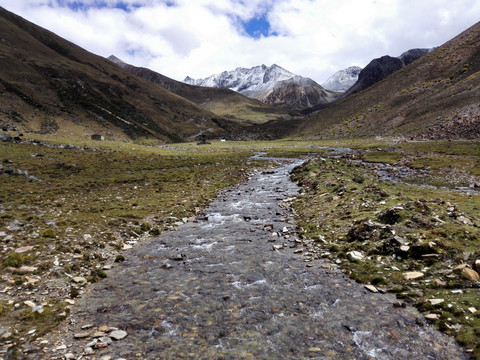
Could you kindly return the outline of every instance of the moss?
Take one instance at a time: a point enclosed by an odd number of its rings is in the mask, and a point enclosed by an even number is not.
[[[49,228],[45,230],[44,230],[42,234],[43,237],[46,238],[54,238],[56,237],[56,233],[54,229],[50,228]]]
[[[31,257],[21,253],[9,252],[3,261],[3,267],[11,267],[18,268],[25,264],[30,260],[31,260]]]

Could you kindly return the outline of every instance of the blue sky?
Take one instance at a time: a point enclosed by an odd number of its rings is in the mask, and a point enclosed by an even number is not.
[[[275,36],[279,35],[275,32],[271,32],[271,27],[266,14],[258,15],[243,21],[241,23],[247,34],[251,37],[255,39],[259,39],[262,37]]]
[[[474,24],[480,19],[480,1],[475,0],[227,0],[2,0],[3,7],[63,37],[96,54],[107,57],[113,54],[128,63],[149,68],[180,81],[188,75],[196,79],[240,67],[251,67],[262,64],[277,64],[294,73],[311,78],[320,83],[337,71],[353,65],[364,67],[371,59],[385,55],[398,56],[408,49],[439,46]]]

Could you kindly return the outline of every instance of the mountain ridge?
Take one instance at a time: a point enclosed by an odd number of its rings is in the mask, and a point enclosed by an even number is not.
[[[244,95],[261,101],[268,104],[275,104],[285,106],[290,109],[297,110],[316,105],[328,100],[329,102],[336,98],[338,94],[329,91],[324,89],[317,83],[310,79],[299,76],[292,73],[275,64],[269,67],[264,64],[250,68],[237,68],[231,71],[225,71],[221,73],[212,75],[206,78],[195,80],[188,76],[185,78],[184,82],[198,86],[221,87],[228,88]],[[304,81],[300,79],[309,79]]]
[[[127,72],[159,85],[164,88],[196,104],[207,111],[211,111],[217,115],[252,123],[261,123],[272,120],[291,119],[283,110],[268,105],[258,100],[247,97],[237,92],[226,88],[212,87],[206,87],[188,84],[174,80],[166,76],[147,68],[134,66],[123,61],[111,54],[107,59],[122,67]]]

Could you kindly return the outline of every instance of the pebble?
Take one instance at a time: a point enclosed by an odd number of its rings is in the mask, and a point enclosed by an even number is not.
[[[406,280],[411,280],[420,278],[424,276],[424,273],[420,272],[407,272],[403,274],[403,275]]]
[[[114,339],[115,340],[121,340],[127,336],[127,332],[122,330],[117,330],[113,331],[109,334],[110,338]]]

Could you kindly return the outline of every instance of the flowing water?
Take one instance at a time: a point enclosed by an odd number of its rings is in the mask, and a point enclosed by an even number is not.
[[[246,183],[221,193],[205,212],[205,217],[180,226],[174,231],[167,232],[147,244],[137,246],[125,254],[127,261],[115,267],[107,278],[98,283],[77,302],[77,311],[72,315],[77,331],[84,324],[109,325],[126,330],[129,336],[95,352],[95,359],[109,354],[114,359],[305,359],[464,359],[462,351],[452,339],[432,329],[413,308],[394,307],[395,298],[390,295],[375,294],[347,279],[335,265],[318,260],[309,263],[301,252],[305,244],[295,235],[294,217],[287,207],[288,199],[297,193],[297,186],[289,181],[289,173],[298,161],[283,161],[280,167],[272,171],[254,174]],[[72,352],[80,355],[88,340],[75,340]]]

